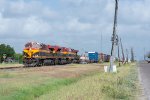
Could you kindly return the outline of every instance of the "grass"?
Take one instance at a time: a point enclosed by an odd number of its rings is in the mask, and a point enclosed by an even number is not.
[[[96,72],[97,70],[93,71],[93,66],[89,65],[88,66],[82,65],[78,64],[80,65],[75,65],[74,66],[70,65],[65,65],[67,66],[66,68],[62,66],[61,68],[59,65],[59,68],[51,67],[45,67],[33,68],[29,68],[14,70],[0,70],[0,100],[33,100],[41,96],[50,92],[57,91],[62,88],[62,87],[67,86],[73,83],[75,83],[82,78],[92,74]],[[61,77],[54,77],[51,75],[59,74],[59,72],[67,73],[74,73],[77,77],[73,78]],[[79,70],[84,72],[85,73],[77,72],[77,71]],[[91,72],[89,72],[86,70],[85,69],[91,70]],[[75,74],[79,74],[80,75],[77,75]],[[80,68],[79,66],[80,66],[82,67]],[[67,74],[69,75],[71,74]]]
[[[57,90],[63,86],[66,86],[72,83],[78,81],[74,79],[65,79],[67,80],[62,79],[54,80],[56,79],[52,80],[52,79],[48,81],[50,81],[52,82],[48,82],[34,86],[24,87],[20,88],[22,89],[17,90],[12,94],[8,97],[9,96],[5,96],[1,97],[1,99],[6,100],[11,100],[9,99],[14,100],[33,100],[38,97],[39,97],[44,94],[48,92],[53,92],[51,91]]]
[[[79,81],[74,84],[69,85],[64,87],[58,91],[50,92],[38,98],[38,100],[49,100],[51,97],[51,100],[60,100],[61,97],[61,100],[136,100],[137,98],[138,82],[137,71],[135,65],[127,65],[123,67],[121,67],[119,68],[119,72],[117,73],[96,73],[95,75],[91,76],[89,76]]]
[[[0,100],[11,100],[9,99],[14,100],[33,100],[49,92],[57,91],[61,88],[65,86],[69,86],[70,84],[75,83],[80,80],[80,79],[88,76],[89,75],[95,74],[92,71],[91,73],[85,74],[80,77],[74,78],[68,78],[64,79],[58,78],[53,78],[47,79],[45,82],[43,78],[43,82],[40,82],[40,84],[35,84],[37,85],[31,84],[25,84],[27,83],[17,84],[21,86],[16,88],[4,86],[6,87],[5,88],[1,87],[0,88],[1,92],[0,93]],[[9,77],[4,77],[6,76],[4,74],[3,78],[7,78]],[[8,76],[10,77],[11,75]]]
[[[43,82],[38,83],[36,84],[32,84],[32,82],[29,84],[21,83],[23,84],[18,84],[14,85],[16,84],[11,85],[10,83],[10,87],[8,84],[4,85],[1,85],[0,88],[0,100],[33,100],[38,97],[48,92],[50,92],[56,90],[57,90],[63,86],[66,86],[72,83],[77,81],[77,79],[57,79],[49,78],[51,79],[46,79],[46,82],[43,78]],[[18,85],[19,85],[19,87],[15,86]],[[33,83],[35,83],[34,81]]]
[[[114,100],[112,99],[118,100],[122,99],[123,100],[132,100],[136,99],[136,95],[138,88],[137,84],[138,80],[137,75],[137,71],[135,65],[131,64],[133,65],[127,65],[123,67],[119,67],[118,69],[118,73],[105,73],[101,71],[97,70],[90,72],[88,72],[73,78],[56,78],[48,76],[45,76],[45,74],[41,74],[41,72],[33,72],[35,73],[23,71],[21,72],[16,71],[12,72],[0,72],[0,100],[52,100]],[[78,68],[81,65],[70,65]],[[92,67],[97,66],[95,63]],[[90,66],[92,65],[88,65],[86,66]],[[83,64],[82,67],[84,67]]]

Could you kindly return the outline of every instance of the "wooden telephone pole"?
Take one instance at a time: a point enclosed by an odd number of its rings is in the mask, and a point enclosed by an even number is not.
[[[115,47],[118,43],[118,37],[116,33],[117,21],[118,7],[118,0],[115,0],[116,4],[115,5],[115,10],[114,21],[113,32],[111,40],[112,42],[111,55],[110,62],[110,66],[109,71],[110,73],[113,69],[114,62],[114,58],[115,54],[114,56]]]
[[[122,53],[122,62],[124,65],[125,60],[124,51],[121,38],[120,37],[120,41]]]
[[[118,39],[118,60],[119,66],[121,66],[120,59],[120,41]],[[118,38],[119,38],[119,37],[118,36]]]

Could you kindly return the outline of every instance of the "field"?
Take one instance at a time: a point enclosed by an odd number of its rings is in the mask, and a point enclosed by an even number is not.
[[[35,100],[33,99],[40,100],[100,100],[124,99],[127,100],[132,99],[136,99],[137,95],[136,97],[138,87],[137,82],[138,84],[137,71],[135,65],[129,65],[124,67],[120,67],[118,73],[104,73],[103,70],[103,66],[105,65],[99,64],[87,64],[83,65],[79,64],[69,64],[71,65],[53,66],[48,66],[32,68],[21,68],[13,70],[14,69],[0,70],[0,100]]]

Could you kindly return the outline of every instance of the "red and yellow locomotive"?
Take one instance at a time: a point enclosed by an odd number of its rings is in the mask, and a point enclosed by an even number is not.
[[[51,65],[61,64],[78,63],[79,61],[79,56],[77,55],[78,51],[79,50],[76,50],[69,48],[57,46],[53,46],[40,43],[34,42],[30,42],[26,44],[24,49],[23,52],[23,64],[28,67],[30,66],[34,66]]]

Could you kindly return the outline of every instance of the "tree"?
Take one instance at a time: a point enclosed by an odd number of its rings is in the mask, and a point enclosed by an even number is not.
[[[19,53],[16,53],[14,56],[14,58],[17,62],[22,63],[23,55]]]
[[[0,61],[1,63],[4,59],[3,60],[3,55],[6,55],[6,57],[14,57],[15,52],[13,47],[12,47],[9,45],[4,44],[0,44]]]

